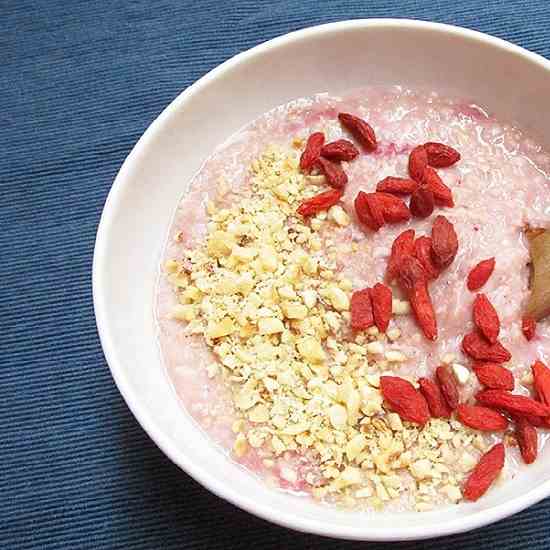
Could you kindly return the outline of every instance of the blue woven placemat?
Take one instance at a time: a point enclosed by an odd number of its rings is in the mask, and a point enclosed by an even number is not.
[[[232,549],[365,548],[364,544],[335,541],[291,532],[250,516],[210,494],[172,464],[159,451],[134,420],[112,382],[97,337],[92,309],[91,266],[94,238],[101,210],[118,167],[150,122],[183,89],[224,60],[267,39],[303,27],[336,20],[365,17],[410,17],[453,23],[493,34],[550,57],[550,9],[546,0],[401,0],[320,1],[316,0],[242,1],[194,0],[0,0],[0,351],[0,548],[168,548]],[[422,543],[392,544],[392,548],[531,549],[550,548],[550,500],[507,520],[468,534]],[[370,544],[368,548],[379,550],[390,545]]]

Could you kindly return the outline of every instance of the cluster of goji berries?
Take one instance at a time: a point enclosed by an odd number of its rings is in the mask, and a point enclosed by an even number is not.
[[[462,350],[473,359],[472,369],[484,389],[475,395],[477,404],[461,403],[457,380],[448,364],[436,368],[435,379],[419,378],[417,389],[411,382],[396,376],[381,376],[380,387],[384,399],[403,419],[423,426],[431,418],[450,418],[453,413],[460,422],[473,429],[488,432],[504,432],[514,422],[515,436],[525,463],[530,464],[535,461],[538,451],[537,427],[550,428],[550,370],[538,360],[532,367],[536,394],[534,398],[511,393],[515,386],[513,373],[502,365],[511,359],[511,353],[499,342],[500,322],[498,314],[485,294],[476,294],[473,306],[474,331],[463,337]],[[384,224],[408,221],[412,216],[423,218],[430,216],[436,206],[454,207],[452,191],[444,184],[435,169],[451,166],[460,159],[460,154],[448,145],[430,142],[413,148],[409,156],[408,168],[410,178],[388,177],[378,183],[374,193],[359,192],[354,202],[357,218],[365,226],[377,232]],[[402,232],[393,242],[386,273],[388,283],[396,280],[407,296],[417,321],[427,339],[435,340],[437,336],[437,322],[428,287],[454,260],[458,250],[458,240],[453,224],[444,216],[440,215],[435,218],[430,236],[416,236],[413,228]],[[317,132],[309,137],[300,161],[300,169],[307,174],[314,168],[323,174],[332,189],[304,201],[298,208],[298,213],[307,217],[329,208],[341,200],[348,178],[339,162],[354,160],[360,153],[352,142],[341,139],[325,145],[323,133]],[[371,288],[356,291],[352,294],[350,308],[352,330],[364,330],[374,325],[383,333],[387,330],[392,311],[392,290],[379,282]],[[500,442],[483,455],[465,483],[464,494],[466,499],[474,501],[484,494],[498,476],[504,465],[506,448]],[[373,152],[377,146],[374,131],[367,122],[351,114],[339,113],[338,119],[366,152]],[[468,274],[467,288],[476,292],[487,282],[495,267],[495,258],[480,261]],[[522,331],[528,341],[535,335],[535,320],[525,317],[522,321]],[[402,196],[410,196],[409,206],[403,201]]]
[[[327,183],[333,189],[317,195],[302,202],[296,212],[305,217],[311,216],[321,211],[325,210],[338,203],[343,194],[348,178],[341,165],[341,161],[351,161],[359,155],[359,149],[349,140],[341,139],[325,144],[325,135],[321,132],[316,132],[310,135],[300,159],[300,168],[303,173],[310,173],[314,168],[324,175]],[[376,150],[377,143],[374,131],[368,123],[352,114],[344,113],[339,113],[338,117],[341,123],[352,135],[361,146],[366,153]]]
[[[453,412],[461,423],[473,429],[488,432],[505,432],[513,420],[515,437],[525,464],[531,464],[537,459],[538,443],[537,427],[550,427],[550,369],[538,360],[532,367],[534,380],[535,398],[511,393],[514,387],[514,378],[510,371],[498,363],[476,362],[472,367],[484,389],[476,394],[477,405],[461,403],[456,377],[448,365],[437,367],[435,379],[423,378],[418,379],[418,389],[410,382],[402,378],[391,376],[381,376],[380,387],[384,399],[401,418],[423,426],[431,418],[450,418]],[[475,501],[483,495],[498,476],[504,465],[505,447],[500,442],[484,454],[466,481],[463,492],[465,499]]]
[[[435,168],[449,167],[457,162],[460,158],[460,154],[452,148],[441,143],[430,142],[413,148],[409,156],[408,170],[410,178],[392,177],[387,177],[379,182],[376,187],[376,192],[371,193],[359,192],[355,200],[355,208],[356,214],[361,223],[372,230],[377,231],[386,223],[396,223],[407,221],[412,217],[425,218],[430,216],[434,210],[435,206],[453,207],[454,203],[451,190],[443,182]],[[410,196],[409,207],[403,200],[403,196]]]

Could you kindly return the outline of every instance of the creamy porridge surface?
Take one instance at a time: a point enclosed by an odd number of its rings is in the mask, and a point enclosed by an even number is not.
[[[504,366],[514,373],[516,394],[532,395],[531,363],[550,359],[550,329],[546,321],[537,323],[535,339],[527,341],[522,331],[521,317],[529,294],[529,248],[524,231],[525,226],[544,227],[550,218],[550,156],[518,129],[501,123],[471,102],[451,100],[436,94],[395,87],[362,89],[341,97],[323,95],[294,101],[257,119],[215,152],[199,171],[177,208],[163,256],[163,272],[159,280],[157,311],[160,347],[169,378],[184,407],[215,442],[241,464],[273,486],[344,506],[368,510],[431,509],[434,505],[461,501],[464,482],[480,458],[497,440],[506,443],[506,465],[497,483],[513,476],[523,465],[511,425],[505,432],[483,432],[464,426],[455,417],[432,419],[423,428],[402,419],[382,400],[379,375],[434,378],[435,369],[443,363],[455,377],[461,402],[472,403],[480,385],[461,346],[463,336],[473,330],[472,305],[476,294],[465,287],[468,273],[479,261],[494,257],[496,268],[482,290],[499,314],[501,326],[499,340],[513,356]],[[393,241],[406,229],[413,228],[418,236],[429,235],[437,215],[444,215],[454,226],[460,244],[455,259],[429,286],[439,330],[435,342],[424,337],[398,284],[392,285],[394,314],[384,335],[374,327],[355,333],[350,330],[349,298],[353,292],[383,282]],[[357,219],[353,203],[359,191],[374,192],[378,182],[388,176],[407,177],[411,149],[426,142],[446,143],[460,152],[460,162],[436,170],[453,194],[455,208],[436,207],[431,217],[384,225],[378,232],[367,229]],[[326,143],[342,138],[355,141],[336,117],[341,112],[355,113],[374,128],[378,145],[374,152],[361,151],[357,158],[341,165],[349,178],[339,205],[305,220],[294,212],[303,199],[330,189],[319,174],[302,175],[297,162],[312,132],[324,132]],[[547,433],[541,428],[538,447],[544,445]],[[216,240],[216,235],[229,235],[230,241]]]

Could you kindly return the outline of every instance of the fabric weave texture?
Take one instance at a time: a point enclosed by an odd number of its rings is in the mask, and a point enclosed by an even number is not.
[[[1,0],[0,5],[0,181],[1,196],[0,265],[0,425],[0,547],[8,549],[104,549],[250,549],[386,549],[391,545],[342,542],[293,532],[257,519],[212,495],[166,459],[133,418],[112,381],[96,333],[91,294],[91,267],[94,239],[103,204],[118,168],[146,127],[179,92],[226,59],[261,42],[296,29],[337,20],[368,17],[408,17],[456,24],[499,36],[550,58],[550,7],[545,0],[339,0],[320,2],[316,0],[153,0]],[[465,549],[536,550],[550,548],[549,499],[505,521],[474,532],[431,541],[391,544],[397,550],[458,548]]]

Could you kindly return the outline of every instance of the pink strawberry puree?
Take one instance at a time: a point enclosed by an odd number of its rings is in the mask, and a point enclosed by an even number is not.
[[[392,325],[403,332],[398,345],[411,358],[399,367],[401,375],[432,376],[443,355],[453,353],[460,364],[469,364],[460,347],[463,335],[472,329],[471,310],[475,293],[467,291],[466,280],[469,270],[482,259],[496,257],[495,271],[483,289],[498,312],[501,322],[500,340],[514,356],[509,366],[516,376],[516,391],[528,393],[518,380],[535,359],[550,362],[550,323],[539,322],[535,339],[528,343],[521,333],[521,313],[528,295],[529,253],[522,229],[525,225],[547,226],[550,218],[550,156],[519,129],[495,120],[474,103],[447,99],[435,93],[417,92],[395,86],[390,88],[368,88],[339,97],[322,94],[310,99],[301,99],[267,113],[235,135],[212,155],[195,177],[175,214],[164,254],[164,259],[181,257],[181,250],[200,243],[206,234],[206,200],[215,196],[219,177],[225,180],[227,191],[223,199],[230,203],[247,190],[247,167],[271,143],[291,149],[292,139],[297,136],[305,138],[314,131],[324,131],[328,142],[342,137],[350,139],[335,117],[339,111],[350,112],[365,118],[375,130],[379,144],[376,153],[360,155],[354,162],[342,163],[349,178],[342,204],[355,222],[342,230],[331,224],[326,226],[337,249],[343,250],[337,260],[339,271],[352,281],[354,290],[371,286],[383,279],[392,242],[398,234],[408,228],[415,229],[417,236],[430,233],[435,214],[443,214],[454,224],[459,240],[459,249],[455,261],[430,287],[439,329],[438,341],[429,342],[423,336],[411,316],[393,317]],[[413,147],[427,141],[443,142],[457,148],[462,158],[455,166],[437,170],[443,180],[453,191],[455,208],[439,208],[427,219],[385,226],[376,234],[359,226],[354,216],[353,201],[359,190],[374,191],[378,181],[387,176],[407,176],[408,154]],[[169,319],[170,308],[176,302],[170,286],[162,275],[159,280],[157,309],[160,347],[168,375],[184,408],[223,449],[230,450],[235,436],[231,429],[233,418],[231,401],[220,380],[207,378],[206,366],[216,360],[199,337],[184,336],[184,323]],[[313,468],[308,457],[283,456],[275,468],[263,468],[261,450],[255,450],[242,459],[243,465],[284,489],[303,490],[302,477]],[[479,388],[472,375],[462,391],[464,397]],[[359,244],[357,252],[351,254],[344,245]],[[517,453],[511,452],[512,462],[519,464]],[[288,466],[297,476],[283,474]],[[182,231],[181,242],[175,242],[174,236]]]

